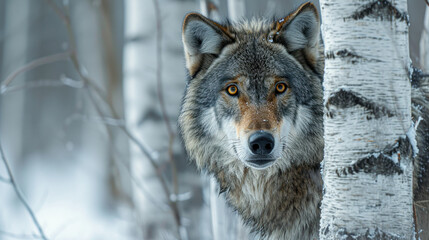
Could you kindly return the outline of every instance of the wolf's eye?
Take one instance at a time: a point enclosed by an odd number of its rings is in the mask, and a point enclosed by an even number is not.
[[[285,83],[280,82],[280,84],[279,82],[276,86],[276,93],[278,94],[282,93],[286,91],[287,87]]]
[[[231,85],[227,87],[227,93],[232,96],[236,96],[238,93],[238,87],[235,85]]]

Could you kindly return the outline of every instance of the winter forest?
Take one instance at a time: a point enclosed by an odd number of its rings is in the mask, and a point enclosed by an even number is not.
[[[188,77],[182,40],[182,24],[187,13],[196,12],[220,22],[257,18],[280,19],[308,0],[4,0],[0,1],[0,240],[25,239],[61,240],[76,239],[85,240],[178,239],[182,240],[203,239],[223,240],[244,239],[265,239],[247,225],[226,201],[216,180],[189,161],[178,126],[178,117],[186,83]],[[415,156],[402,150],[391,154],[393,173],[377,173],[368,177],[355,174],[357,180],[349,182],[340,177],[355,171],[356,167],[347,164],[354,161],[356,153],[347,151],[354,143],[345,139],[349,130],[361,131],[362,136],[373,139],[360,147],[381,150],[372,164],[377,164],[378,156],[385,154],[385,142],[402,144],[398,136],[406,135],[414,154],[416,150],[414,125],[429,126],[419,115],[411,116],[411,80],[429,78],[429,1],[421,0],[313,0],[321,20],[326,63],[324,81],[327,114],[324,118],[325,130],[325,149],[322,175],[325,182],[323,199],[321,204],[320,239],[416,239],[429,240],[429,198],[413,199],[413,169],[411,161]],[[374,97],[377,103],[404,112],[397,121],[388,116],[373,128],[361,123],[366,116],[346,117],[352,114],[341,108],[345,103],[334,103],[338,88],[361,93],[369,99],[376,95],[361,92],[369,89],[382,90],[381,97]],[[392,80],[397,88],[386,90],[377,85],[361,88],[351,82],[369,79],[367,73],[374,73]],[[346,12],[362,8],[365,4],[372,7],[355,18],[363,21],[347,21]],[[386,12],[394,16],[378,29],[364,21],[383,22],[380,16]],[[349,230],[356,225],[367,238],[360,238],[343,229]],[[387,59],[383,67],[367,70],[381,58]],[[359,34],[367,35],[373,42],[358,39]],[[345,196],[337,193],[345,189],[355,189]],[[377,110],[389,116],[389,111],[376,106]],[[384,95],[396,96],[382,101]],[[380,212],[368,207],[374,205]],[[341,217],[352,214],[351,219]],[[383,135],[373,129],[383,130]],[[384,43],[374,40],[387,39]],[[379,119],[377,111],[373,117]],[[335,114],[343,119],[333,118]]]

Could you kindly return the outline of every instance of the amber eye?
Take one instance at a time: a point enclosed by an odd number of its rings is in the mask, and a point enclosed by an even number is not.
[[[285,92],[287,88],[286,84],[281,82],[282,83],[278,83],[276,86],[276,93],[280,94],[281,93]]]
[[[238,94],[238,87],[235,85],[231,85],[227,87],[227,93],[232,96],[234,96]]]

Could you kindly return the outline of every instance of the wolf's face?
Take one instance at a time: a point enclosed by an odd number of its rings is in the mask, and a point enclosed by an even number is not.
[[[186,147],[191,157],[196,160],[198,166],[218,167],[245,166],[255,169],[285,169],[294,164],[312,164],[319,161],[323,147],[322,106],[321,77],[323,66],[319,53],[319,23],[317,13],[312,4],[305,4],[287,17],[271,23],[264,21],[253,20],[249,23],[244,23],[221,25],[198,14],[190,14],[186,16],[183,27],[183,39],[185,50],[187,67],[191,78],[188,83],[179,120]]]

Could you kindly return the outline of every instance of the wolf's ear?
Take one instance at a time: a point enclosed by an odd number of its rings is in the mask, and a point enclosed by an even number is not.
[[[219,55],[222,49],[226,44],[230,43],[234,40],[231,35],[225,27],[197,13],[191,13],[185,16],[182,31],[182,38],[184,46],[186,61],[186,66],[192,78],[200,71],[208,68],[213,60]]]
[[[273,24],[273,28],[268,37],[268,41],[283,43],[290,53],[298,53],[301,49],[307,61],[311,64],[315,64],[319,56],[319,48],[320,22],[317,10],[313,3],[308,2],[303,4],[296,10],[290,14],[288,16],[277,21]],[[303,60],[300,55],[297,61]]]

